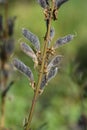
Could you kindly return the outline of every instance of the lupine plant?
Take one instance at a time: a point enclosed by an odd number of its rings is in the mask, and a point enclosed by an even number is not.
[[[9,18],[8,17],[8,1],[6,0],[2,0],[1,2],[0,0],[0,5],[4,7],[4,9],[3,7],[5,13],[4,15],[0,14],[0,99],[1,97],[0,112],[1,116],[0,121],[0,129],[6,128],[5,127],[5,119],[6,101],[7,94],[14,82],[13,80],[11,81],[9,81],[10,74],[12,73],[12,68],[10,63],[9,62],[10,57],[12,54],[14,50],[14,40],[13,36],[14,30],[14,26],[15,18],[17,17]]]
[[[20,43],[20,47],[22,51],[32,59],[34,63],[34,69],[38,71],[37,72],[38,79],[39,80],[35,81],[33,73],[30,67],[26,66],[23,62],[16,58],[12,62],[14,66],[15,67],[21,72],[27,76],[30,81],[30,84],[34,92],[34,96],[33,97],[31,106],[28,117],[26,119],[25,117],[24,128],[26,130],[31,130],[31,123],[34,112],[35,106],[39,98],[43,93],[50,80],[54,78],[58,73],[59,67],[60,69],[60,64],[64,56],[60,55],[59,56],[56,52],[59,47],[71,41],[75,36],[75,35],[70,34],[63,37],[57,39],[54,44],[51,44],[53,37],[54,39],[55,31],[53,26],[52,28],[52,21],[54,21],[54,23],[57,19],[57,15],[60,8],[64,3],[68,1],[69,0],[38,0],[39,5],[42,7],[45,19],[46,28],[46,32],[44,36],[43,42],[43,46],[41,49],[40,45],[40,41],[38,37],[29,30],[25,28],[22,29],[22,33],[25,38],[31,43],[34,48],[34,49],[29,46],[29,45],[24,42]]]

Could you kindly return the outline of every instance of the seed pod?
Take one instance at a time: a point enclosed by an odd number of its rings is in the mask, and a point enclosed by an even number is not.
[[[21,72],[27,76],[30,80],[31,84],[34,84],[34,77],[32,72],[30,68],[25,65],[24,63],[19,60],[15,58],[13,61],[13,65]]]
[[[13,18],[9,18],[7,22],[8,26],[8,35],[11,36],[13,35],[14,31],[14,24],[16,17],[15,15]]]
[[[48,65],[47,68],[48,73],[49,71],[52,67],[54,67],[58,66],[58,65],[63,57],[62,55],[58,55],[54,57]]]
[[[69,0],[56,0],[55,5],[57,9],[59,9],[61,5],[68,1]]]
[[[25,37],[26,38],[32,43],[36,50],[36,51],[40,51],[40,43],[38,37],[26,29],[24,29],[26,28],[22,29],[22,32]]]
[[[56,67],[52,67],[49,72],[47,78],[48,83],[51,79],[55,77],[58,71],[58,68]]]
[[[67,43],[71,41],[71,39],[72,41],[75,36],[76,35],[73,35],[69,34],[69,35],[66,36],[58,39],[54,45],[54,47],[55,49],[61,46],[62,45]]]
[[[43,9],[47,8],[47,3],[48,5],[47,1],[48,2],[47,0],[38,0],[38,2],[42,8],[45,8]]]
[[[21,43],[20,46],[22,51],[26,54],[31,57],[36,64],[38,64],[38,61],[36,56],[34,52],[30,46],[25,43]]]
[[[47,82],[47,78],[45,74],[42,79],[42,81],[40,87],[41,91],[43,89]]]
[[[11,55],[13,53],[14,47],[14,40],[15,39],[12,38],[8,39],[8,40],[5,44],[5,50],[7,55]]]
[[[52,67],[49,72],[48,75],[44,75],[42,79],[42,81],[40,87],[40,95],[42,93],[45,87],[50,80],[55,77],[58,71],[58,68],[56,67]]]

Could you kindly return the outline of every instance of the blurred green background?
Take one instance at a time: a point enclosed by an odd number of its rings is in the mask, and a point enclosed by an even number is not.
[[[70,130],[70,128],[76,126],[80,117],[80,115],[84,113],[86,117],[87,113],[87,101],[86,96],[84,99],[84,92],[86,95],[87,91],[85,88],[85,92],[83,88],[87,86],[87,29],[87,0],[69,0],[69,2],[68,2],[61,7],[58,13],[58,20],[52,23],[55,29],[55,36],[52,42],[53,43],[60,37],[64,36],[68,34],[76,34],[76,36],[74,40],[68,44],[61,47],[57,50],[59,55],[60,54],[64,55],[64,60],[63,58],[62,66],[59,72],[55,78],[49,83],[44,92],[40,97],[37,103],[32,123],[32,128],[36,130],[50,130]],[[13,56],[11,60],[15,57],[17,57],[23,61],[23,62],[29,66],[30,66],[34,73],[35,78],[37,78],[36,72],[37,71],[33,69],[33,64],[32,60],[23,53],[21,52],[20,45],[19,45],[21,41],[26,41],[26,43],[30,44],[22,35],[22,28],[26,28],[37,35],[39,38],[42,45],[43,43],[43,38],[45,34],[46,30],[43,12],[43,10],[39,5],[36,0],[9,0],[9,9],[8,11],[9,17],[13,16],[17,16],[17,19],[15,23],[14,38],[15,36],[15,50]],[[33,91],[30,87],[28,79],[23,75],[16,71],[16,73],[15,71],[12,78],[16,79],[15,80],[15,83],[11,89],[8,94],[6,105],[6,127],[11,128],[18,130],[21,130],[23,126],[23,120],[27,115],[29,111],[33,95]],[[3,5],[0,5],[0,14],[4,14],[4,10]],[[79,98],[82,94],[83,98]],[[12,100],[8,100],[11,99],[12,97]]]

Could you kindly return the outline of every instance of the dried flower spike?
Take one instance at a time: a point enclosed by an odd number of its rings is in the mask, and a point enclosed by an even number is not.
[[[40,43],[38,37],[32,33],[28,30],[24,28],[23,27],[22,32],[25,37],[26,38],[32,43],[36,50],[36,51],[40,51]]]
[[[37,57],[32,49],[29,45],[25,43],[21,43],[20,46],[22,51],[33,59],[34,62],[37,66],[38,62]]]
[[[66,36],[58,39],[54,45],[53,48],[55,48],[55,49],[61,46],[62,45],[67,43],[71,41],[71,39],[72,41],[75,36],[76,35],[73,35],[69,34],[69,35]]]
[[[24,63],[19,60],[15,58],[13,61],[13,65],[21,72],[27,76],[30,80],[32,86],[34,83],[34,77],[32,72],[30,68],[25,65]]]

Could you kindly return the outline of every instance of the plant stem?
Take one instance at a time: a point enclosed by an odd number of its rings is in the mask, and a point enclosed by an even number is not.
[[[40,72],[37,85],[36,86],[36,90],[34,94],[31,107],[28,118],[28,123],[25,130],[30,130],[30,127],[33,115],[36,103],[37,99],[39,95],[39,90],[43,75],[44,71],[45,60],[46,58],[46,53],[48,45],[48,40],[50,36],[51,23],[52,19],[52,14],[54,7],[54,0],[52,2],[52,8],[49,19],[49,22],[46,34],[44,41],[43,55],[42,63]]]

